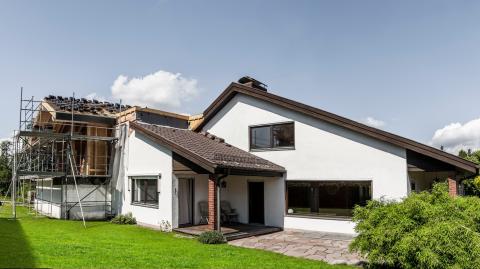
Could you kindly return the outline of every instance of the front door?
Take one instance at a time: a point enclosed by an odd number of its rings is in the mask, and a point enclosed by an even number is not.
[[[179,226],[183,226],[192,225],[193,223],[193,178],[179,178],[178,185],[178,200]]]
[[[249,205],[249,223],[256,224],[265,224],[264,217],[264,182],[248,182]]]

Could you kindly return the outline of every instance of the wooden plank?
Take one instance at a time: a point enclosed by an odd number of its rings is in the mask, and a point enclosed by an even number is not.
[[[103,136],[99,136],[77,135],[73,134],[75,135],[70,136],[70,134],[64,133],[43,132],[39,131],[20,131],[17,135],[17,136],[22,137],[40,137],[56,139],[61,139],[82,140],[91,140],[108,141],[112,141],[117,139],[115,137]]]

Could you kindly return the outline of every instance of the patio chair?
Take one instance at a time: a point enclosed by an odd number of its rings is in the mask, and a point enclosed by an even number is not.
[[[220,204],[222,219],[222,221],[230,223],[234,222],[238,222],[238,214],[235,209],[232,209],[229,202],[227,201],[221,201]]]
[[[208,204],[206,201],[201,201],[197,204],[199,205],[200,215],[200,220],[199,224],[208,224]]]

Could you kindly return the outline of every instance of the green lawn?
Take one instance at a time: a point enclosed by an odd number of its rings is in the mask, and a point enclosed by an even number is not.
[[[9,219],[11,208],[3,205],[0,209],[0,268],[9,267],[97,268],[277,268],[351,268],[346,266],[334,266],[319,262],[295,258],[260,250],[248,249],[226,245],[204,245],[192,239],[180,238],[173,233],[165,233],[136,226],[128,226],[116,225],[106,222],[87,222],[87,229],[83,228],[82,223],[77,221],[54,220],[44,217],[37,217],[28,214],[25,208],[19,208],[19,217],[17,221]]]

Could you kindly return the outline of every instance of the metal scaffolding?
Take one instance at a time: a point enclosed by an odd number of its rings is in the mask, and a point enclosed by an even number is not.
[[[52,207],[54,196],[58,196],[56,192],[60,191],[60,202],[64,212],[64,218],[69,218],[69,214],[73,207],[79,206],[82,219],[85,226],[84,205],[96,202],[105,204],[105,216],[111,208],[111,202],[107,198],[107,188],[111,175],[112,152],[115,141],[115,124],[108,125],[89,122],[84,119],[79,119],[75,116],[87,114],[82,111],[82,103],[87,101],[83,99],[75,99],[74,95],[68,98],[62,98],[61,112],[64,116],[59,116],[59,109],[53,109],[45,100],[35,100],[33,96],[29,98],[24,97],[22,88],[20,94],[19,124],[18,129],[14,131],[13,143],[11,197],[13,218],[17,217],[16,205],[20,203],[38,212],[38,201],[50,201],[50,208]],[[79,191],[79,181],[95,185],[94,191],[104,187],[105,199],[101,201],[85,201],[93,192],[87,191],[81,195]],[[37,191],[41,189],[41,196],[34,195],[36,205],[32,203],[32,195],[27,199],[24,189],[26,185],[35,186]],[[69,196],[69,186],[74,186],[76,195],[73,201]],[[105,105],[102,103],[88,101],[90,107]],[[45,190],[49,190],[50,193],[45,196]],[[66,119],[65,115],[69,113],[70,117]],[[49,187],[43,186],[46,181]]]

